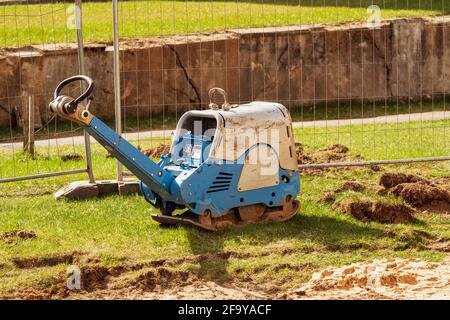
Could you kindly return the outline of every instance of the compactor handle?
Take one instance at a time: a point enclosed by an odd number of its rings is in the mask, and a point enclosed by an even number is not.
[[[51,111],[55,112],[62,111],[67,114],[74,113],[76,110],[78,104],[91,96],[94,88],[93,80],[89,77],[84,75],[77,75],[66,79],[59,83],[54,92],[54,99],[50,106]],[[87,87],[85,91],[81,95],[74,99],[70,97],[60,95],[63,88],[74,81],[83,81],[87,83]],[[61,109],[63,110],[56,110]]]

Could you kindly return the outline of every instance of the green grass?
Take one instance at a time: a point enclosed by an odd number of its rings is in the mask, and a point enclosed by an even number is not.
[[[119,3],[120,37],[140,37],[218,31],[223,29],[322,23],[333,24],[351,21],[364,21],[368,19],[367,7],[372,4],[379,5],[382,10],[382,18],[435,15],[450,12],[450,2],[443,0],[419,1],[401,0],[275,0],[233,1],[128,1]],[[33,44],[75,42],[76,34],[66,22],[75,11],[68,9],[68,4],[46,4],[44,5],[30,5],[4,6],[0,7],[0,46],[15,46]],[[112,40],[111,3],[88,3],[83,4],[84,41]]]
[[[61,254],[79,251],[103,265],[164,259],[175,261],[181,257],[207,255],[207,259],[196,262],[184,262],[173,268],[190,271],[201,278],[216,281],[241,282],[263,286],[267,289],[287,289],[306,281],[313,272],[330,265],[340,265],[377,258],[412,257],[435,261],[442,260],[444,253],[426,248],[425,233],[434,238],[450,239],[450,223],[447,217],[432,214],[419,216],[416,223],[408,225],[387,225],[361,222],[319,202],[324,190],[331,190],[347,180],[356,180],[375,185],[380,173],[365,169],[353,171],[326,172],[323,176],[304,176],[302,180],[301,211],[289,222],[244,227],[213,233],[185,227],[164,229],[149,218],[154,210],[139,196],[122,197],[118,195],[83,201],[55,201],[52,195],[54,191],[72,181],[86,179],[85,174],[4,184],[0,184],[0,232],[16,229],[34,230],[38,237],[32,240],[0,241],[0,294],[16,289],[51,286],[55,276],[66,271],[66,264],[27,270],[19,268],[11,261],[16,258]],[[366,8],[372,1],[346,0],[286,1],[225,2],[217,1],[157,1],[120,3],[120,37],[137,37],[211,31],[235,28],[338,22],[367,20]],[[298,129],[295,133],[297,140],[313,148],[339,143],[349,146],[352,154],[360,154],[366,159],[379,159],[440,156],[449,155],[449,120],[438,121]],[[8,46],[75,41],[75,31],[66,28],[67,4],[12,6],[0,7],[0,46]],[[40,150],[35,160],[18,152],[0,151],[0,178],[30,174],[83,168],[83,162],[62,161],[59,156],[69,153],[83,153],[83,146],[67,146]],[[292,111],[295,120],[341,119],[406,112],[429,111],[430,104],[401,105],[386,109],[384,104],[343,104],[330,106],[306,107]],[[427,1],[373,1],[381,6],[383,18],[442,14],[450,11],[450,2],[441,0]],[[84,3],[84,36],[87,41],[111,40],[111,7],[109,3]],[[428,177],[449,176],[449,162],[443,163],[392,167],[386,170],[410,172]],[[92,149],[96,179],[114,178],[115,160],[105,157],[105,151],[95,144]],[[172,116],[168,122],[155,116],[152,128],[176,123]],[[224,252],[242,253],[244,257],[223,259],[217,255]],[[139,141],[144,148],[162,140]],[[431,104],[432,111],[445,109],[445,104]],[[126,125],[132,131],[138,124],[131,119]],[[140,129],[148,128],[149,124],[141,120]],[[63,132],[72,127],[62,123]],[[393,232],[393,237],[385,236],[387,231]],[[0,137],[8,137],[11,132],[5,132]]]
[[[437,111],[448,111],[448,97],[447,99],[432,101],[421,101],[408,103],[391,101],[381,102],[360,102],[354,101],[350,102],[346,101],[337,103],[297,106],[288,106],[293,121],[308,121],[369,118],[374,117],[390,115],[418,113]],[[181,112],[175,113],[166,111],[146,117],[127,116],[122,119],[124,132],[137,132],[146,130],[161,129],[170,129],[175,128],[177,121],[182,114]],[[47,139],[53,135],[62,136],[81,135],[82,133],[78,126],[70,122],[59,119],[47,122],[37,133],[35,139]],[[0,143],[15,141],[20,141],[23,136],[23,129],[16,127],[11,128],[0,128]],[[101,119],[114,129],[115,123],[115,119]]]
[[[8,291],[30,287],[46,288],[53,285],[55,277],[66,271],[67,264],[29,269],[20,269],[11,261],[15,258],[35,257],[80,251],[100,265],[114,265],[164,259],[171,261],[201,255],[207,258],[197,261],[187,260],[171,268],[187,271],[204,280],[235,282],[261,286],[268,290],[284,290],[300,284],[308,279],[313,272],[330,265],[340,265],[379,258],[410,257],[438,261],[444,257],[444,253],[427,248],[428,237],[450,239],[449,217],[432,214],[418,216],[417,222],[407,225],[386,225],[373,222],[364,223],[333,209],[319,201],[325,191],[337,188],[343,181],[356,180],[375,187],[381,173],[366,169],[348,171],[326,172],[323,176],[307,175],[302,177],[301,211],[289,222],[250,226],[212,233],[188,227],[162,228],[149,217],[155,211],[139,196],[122,197],[117,195],[82,201],[56,201],[51,193],[71,181],[87,179],[85,175],[68,176],[15,183],[0,184],[0,232],[16,229],[27,229],[36,231],[37,238],[32,240],[19,240],[9,243],[0,240],[0,280],[0,295]],[[446,136],[450,120],[424,123],[394,124],[386,126],[369,126],[358,132],[358,126],[339,128],[340,133],[327,131],[328,137],[318,130],[313,138],[314,128],[296,131],[298,140],[314,148],[338,142],[350,145],[352,153],[362,154],[367,159],[379,158],[380,151],[372,148],[374,141],[382,147],[382,142],[398,143],[399,155],[410,156],[448,155],[449,147]],[[82,152],[82,146],[65,146],[57,150],[51,148],[48,158],[28,159],[11,163],[10,154],[0,153],[2,175],[11,175],[15,166],[15,175],[23,174],[40,164],[41,171],[84,167],[82,162],[60,162],[58,155],[70,152]],[[386,167],[386,170],[409,172],[430,178],[448,176],[450,172],[449,162],[430,164]],[[94,144],[93,149],[94,169],[98,179],[114,178],[115,160],[105,158],[105,151]],[[223,252],[237,253],[228,259],[219,258]],[[381,135],[386,128],[399,135]],[[148,140],[139,142],[144,146],[160,142]],[[395,236],[386,236],[388,231]]]
[[[296,140],[312,148],[318,148],[338,143],[347,145],[355,155],[361,155],[367,160],[403,159],[408,158],[418,158],[436,156],[448,156],[450,149],[450,120],[441,120],[439,121],[431,121],[400,123],[372,124],[332,127],[308,127],[295,129],[294,134]],[[55,148],[42,147],[37,149],[36,159],[32,159],[18,150],[0,151],[0,178],[67,170],[83,168],[84,162],[62,161],[61,156],[73,153],[84,154],[84,145],[69,144]],[[102,173],[114,173],[114,160],[105,158],[106,151],[97,144],[94,144],[92,150],[93,157],[96,164],[95,170],[98,176],[104,178],[111,178],[113,175],[106,176]],[[170,137],[165,138],[143,139],[134,142],[144,148],[154,146],[159,143],[170,143]]]
[[[418,158],[436,156],[448,156],[450,148],[450,120],[399,123],[371,124],[331,127],[309,127],[294,129],[295,140],[312,148],[318,148],[338,143],[347,145],[355,155],[361,155],[367,160],[403,159],[408,158]],[[0,178],[67,170],[83,168],[84,162],[62,161],[61,156],[73,153],[84,154],[84,146],[70,144],[53,148],[38,148],[36,159],[32,159],[18,150],[0,151]],[[104,178],[111,178],[114,171],[115,160],[105,158],[106,150],[94,143],[92,150],[93,157],[96,164],[95,170],[98,176]],[[170,143],[170,137],[165,138],[143,139],[134,142],[144,148],[154,146],[159,143]],[[104,172],[111,174],[105,176]]]

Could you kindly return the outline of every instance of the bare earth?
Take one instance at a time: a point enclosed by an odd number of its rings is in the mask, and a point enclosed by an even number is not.
[[[197,299],[201,300],[220,299],[411,299],[416,300],[439,299],[450,300],[450,257],[441,263],[432,263],[414,259],[377,260],[370,262],[360,262],[338,268],[330,267],[314,274],[308,282],[300,288],[296,288],[286,293],[276,295],[268,294],[258,288],[248,289],[232,284],[220,284],[210,281],[191,280],[186,282],[182,281],[168,287],[158,285],[150,289],[140,290],[115,290],[114,280],[110,286],[89,292],[72,292],[65,298],[72,299],[157,299],[168,300]]]
[[[441,263],[434,263],[413,259],[385,259],[368,262],[360,262],[338,268],[330,267],[313,274],[310,280],[302,286],[283,293],[271,294],[260,288],[244,284],[218,283],[197,278],[191,274],[183,272],[175,272],[165,268],[134,270],[127,270],[122,267],[109,269],[92,267],[84,267],[82,273],[82,286],[85,290],[68,290],[64,279],[60,279],[59,289],[53,290],[38,290],[16,291],[1,297],[3,299],[149,299],[174,300],[193,299],[203,300],[252,299],[345,299],[349,300],[360,299],[405,299],[422,300],[433,299],[450,300],[450,256]]]
[[[339,268],[328,268],[313,275],[308,283],[303,286],[288,293],[284,298],[299,299],[415,299],[441,299],[450,300],[450,257],[442,263],[431,263],[413,259],[377,260],[370,262],[361,262]]]

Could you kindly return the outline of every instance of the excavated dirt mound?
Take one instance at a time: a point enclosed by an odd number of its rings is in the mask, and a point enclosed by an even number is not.
[[[84,159],[82,155],[76,153],[73,153],[69,154],[63,155],[60,157],[63,162],[70,161],[80,161]]]
[[[366,186],[361,183],[354,181],[347,181],[338,188],[336,190],[327,192],[324,195],[321,199],[322,202],[327,203],[331,203],[335,201],[335,196],[341,192],[346,191],[362,192],[366,190]]]
[[[16,291],[0,297],[4,299],[129,299],[260,299],[265,297],[260,293],[242,288],[230,283],[218,283],[198,278],[195,274],[163,267],[149,267],[150,264],[145,263],[133,265],[120,265],[109,267],[94,265],[80,265],[81,279],[81,290],[69,290],[66,285],[67,277],[73,275],[73,270],[70,274],[63,273],[54,278],[54,282],[50,288],[34,288]]]
[[[414,175],[410,174],[398,173],[384,173],[380,178],[379,184],[385,188],[388,189],[404,183],[418,183],[429,184],[431,183],[427,180],[421,177]]]
[[[160,144],[154,147],[147,149],[141,149],[138,145],[138,149],[142,151],[146,156],[150,157],[159,158],[164,154],[166,154],[170,152],[170,145],[160,143]]]
[[[148,157],[159,158],[164,154],[166,154],[170,152],[170,145],[161,143],[156,146],[151,148],[146,149],[142,149],[142,147],[138,145],[137,149],[143,153]],[[111,158],[113,157],[111,153],[107,151],[106,156],[107,158]]]
[[[21,269],[28,269],[40,267],[44,267],[55,266],[59,264],[67,263],[68,264],[73,263],[82,254],[78,252],[72,252],[74,253],[49,255],[36,257],[28,257],[12,258],[12,262],[13,262],[15,266]]]
[[[360,160],[364,158],[359,155],[348,155],[349,149],[347,146],[341,144],[337,144],[329,146],[319,149],[315,151],[306,151],[304,146],[299,143],[295,143],[296,152],[296,156],[298,164],[326,163],[340,161],[351,161]],[[146,149],[142,149],[140,146],[136,147],[146,155],[146,156],[158,158],[162,155],[170,152],[170,145],[161,143],[154,147]],[[110,156],[108,153],[106,157]]]
[[[381,176],[379,184],[386,189],[381,190],[380,194],[384,194],[388,193],[400,197],[409,204],[421,210],[422,212],[427,211],[438,213],[449,214],[450,212],[450,192],[442,187],[438,186],[423,178],[418,176],[400,173],[386,173]],[[444,188],[447,184],[443,184]]]
[[[20,239],[24,240],[28,239],[32,239],[36,238],[36,235],[34,231],[30,230],[10,230],[12,231],[8,231],[1,233],[0,234],[0,239],[5,241],[6,242],[12,242],[15,240]]]
[[[413,214],[414,210],[406,205],[386,203],[380,201],[362,200],[347,198],[340,202],[337,206],[342,212],[349,214],[362,221],[375,221],[383,223],[408,223],[414,220]]]
[[[307,164],[312,163],[313,159],[312,158],[304,149],[303,145],[299,143],[295,143],[296,156],[298,164]]]
[[[364,158],[360,155],[348,155],[349,148],[341,144],[337,144],[329,146],[313,151],[306,151],[306,149],[303,145],[299,143],[295,143],[296,151],[296,155],[298,164],[328,163],[332,162],[353,161],[361,160]]]
[[[398,185],[397,185],[392,189],[390,191],[391,194],[402,197],[406,202],[414,206],[419,208],[428,205],[432,204],[434,202],[441,202],[446,203],[450,205],[450,192],[447,191],[438,187],[433,187],[425,184],[419,183],[403,183]]]
[[[69,290],[66,285],[68,276],[73,274],[63,272],[53,279],[50,287],[16,290],[8,294],[0,296],[3,299],[246,299],[296,298],[303,299],[358,299],[373,298],[404,299],[450,298],[450,260],[445,264],[429,263],[412,259],[407,260],[398,259],[394,260],[378,260],[367,263],[358,263],[339,268],[328,268],[313,275],[310,281],[301,287],[289,291],[280,296],[276,293],[271,293],[248,283],[216,282],[201,278],[195,273],[171,269],[170,265],[180,263],[176,261],[169,262],[161,260],[130,264],[121,264],[109,267],[94,264],[80,265],[81,277],[81,290]],[[196,260],[205,257],[191,257]],[[228,254],[224,258],[230,258]]]
[[[450,260],[440,264],[426,262],[414,259],[403,259],[387,260],[383,259],[370,262],[360,262],[338,268],[328,268],[313,275],[310,281],[303,286],[291,291],[281,298],[302,299],[450,299]]]
[[[362,191],[366,190],[366,186],[363,184],[359,182],[353,181],[346,181],[341,187],[336,190],[337,192],[346,191],[362,192]]]
[[[347,146],[340,144],[335,144],[333,145],[324,147],[324,148],[319,149],[319,151],[330,151],[336,153],[346,153],[350,150],[349,149]]]

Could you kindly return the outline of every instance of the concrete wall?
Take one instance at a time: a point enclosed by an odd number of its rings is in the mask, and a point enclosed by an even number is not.
[[[226,89],[232,102],[245,102],[253,100],[266,100],[277,101],[292,107],[329,102],[352,100],[417,99],[448,94],[450,87],[450,16],[388,20],[378,29],[369,29],[363,24],[350,24],[338,26],[300,26],[238,30],[206,35],[194,35],[124,41],[121,45],[122,93],[122,103],[127,114],[145,116],[152,112],[160,112],[164,107],[170,110],[182,110],[196,108],[206,108],[209,103],[207,93],[210,88],[216,86]],[[7,49],[0,49],[0,126],[9,126],[10,120],[7,111],[22,102],[22,96],[34,93],[44,121],[48,117],[45,108],[57,83],[64,78],[77,73],[76,56],[76,47],[54,46]],[[94,79],[96,86],[92,110],[102,117],[112,117],[114,104],[113,87],[112,48],[110,44],[88,44],[85,51],[87,73]]]

